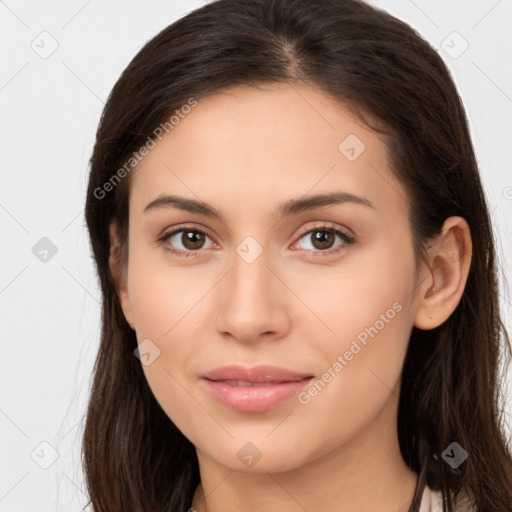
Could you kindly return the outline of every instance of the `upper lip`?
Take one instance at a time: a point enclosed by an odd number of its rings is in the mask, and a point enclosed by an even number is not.
[[[262,365],[246,368],[239,365],[226,365],[207,372],[200,376],[206,379],[216,381],[231,380],[257,383],[266,382],[289,382],[298,381],[303,379],[312,377],[312,374],[301,373],[278,367],[269,365]]]

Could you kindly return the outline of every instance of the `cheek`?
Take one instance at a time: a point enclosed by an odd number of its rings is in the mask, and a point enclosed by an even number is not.
[[[374,345],[374,352],[386,362],[406,349],[412,319],[411,315],[415,275],[412,247],[402,247],[398,252],[391,242],[376,246],[374,250],[362,251],[335,266],[319,267],[309,274],[292,267],[283,274],[284,280],[308,308],[292,307],[294,324],[298,326],[299,332],[308,333],[309,345],[332,361],[334,356],[351,349],[354,339],[364,348],[368,348],[371,340],[382,340]],[[361,352],[357,359],[362,361]]]
[[[317,367],[321,374],[317,385],[308,389],[303,401],[312,404],[311,411],[330,403],[339,405],[344,412],[334,413],[335,417],[342,415],[345,421],[354,414],[353,421],[358,416],[375,413],[389,397],[390,392],[398,383],[406,353],[413,321],[413,290],[415,277],[413,253],[404,249],[398,254],[392,250],[392,244],[359,259],[352,266],[328,269],[329,275],[324,278],[316,276],[315,282],[317,286],[304,288],[304,302],[311,305],[322,323],[315,321],[316,333],[311,327],[311,317],[301,325],[301,331],[308,332],[309,346],[308,359],[318,362]]]
[[[143,364],[143,369],[152,392],[168,416],[179,426],[189,423],[191,417],[199,415],[201,410],[194,410],[197,405],[192,397],[189,384],[194,374],[194,359],[198,353],[197,347],[199,339],[206,337],[200,319],[205,315],[203,298],[211,287],[211,279],[201,275],[191,267],[173,267],[147,254],[134,250],[130,255],[129,273],[128,277],[130,302],[137,327],[136,333],[140,352],[150,353],[148,364]]]
[[[157,345],[160,352],[160,362],[165,364],[171,370],[187,362],[188,357],[193,354],[200,334],[200,315],[205,315],[202,311],[202,298],[207,292],[209,287],[202,281],[188,273],[177,270],[170,270],[162,273],[154,272],[145,274],[141,272],[137,277],[138,281],[132,283],[130,294],[135,319],[137,327],[137,335],[140,340],[148,338]],[[184,371],[186,367],[181,366],[180,372]]]
[[[306,450],[321,456],[327,453],[330,447],[348,442],[380,418],[386,424],[392,425],[396,420],[390,413],[394,410],[385,406],[390,402],[398,401],[400,377],[410,335],[410,325],[408,305],[401,301],[398,289],[396,294],[387,290],[375,294],[348,301],[343,310],[333,308],[330,322],[337,336],[331,335],[329,344],[318,339],[315,351],[310,352],[310,360],[317,362],[317,379],[298,397],[300,404],[298,410],[294,411],[295,420],[303,432],[315,432],[314,436],[301,437],[304,441]]]
[[[164,248],[144,248],[143,242],[135,242],[131,248],[128,277],[128,290],[138,333],[145,337],[167,343],[173,339],[181,328],[183,322],[189,325],[198,323],[191,321],[197,314],[196,308],[202,297],[208,290],[211,276],[202,275],[197,266],[191,265],[180,266],[176,262],[172,263],[170,255],[166,255]]]

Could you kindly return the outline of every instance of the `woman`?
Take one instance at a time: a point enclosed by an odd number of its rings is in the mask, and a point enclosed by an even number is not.
[[[512,460],[501,426],[498,371],[501,341],[510,354],[510,343],[499,315],[497,274],[491,225],[463,107],[446,67],[436,52],[406,24],[357,0],[254,0],[218,0],[181,18],[146,44],[117,81],[102,116],[91,161],[86,217],[103,296],[102,333],[83,442],[84,467],[93,511],[343,510],[347,511],[510,510],[512,503]]]

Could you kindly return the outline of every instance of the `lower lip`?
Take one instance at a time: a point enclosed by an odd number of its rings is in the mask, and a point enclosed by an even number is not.
[[[206,379],[202,379],[205,383],[210,393],[222,404],[232,409],[243,412],[260,412],[268,410],[286,401],[299,392],[312,380],[312,377],[297,381],[293,381],[259,386],[234,386],[221,381],[213,381]]]

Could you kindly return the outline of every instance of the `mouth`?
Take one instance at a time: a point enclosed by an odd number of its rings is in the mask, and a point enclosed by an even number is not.
[[[274,385],[283,384],[287,382],[297,382],[295,381],[280,381],[258,382],[243,381],[227,380],[222,380],[216,381],[212,380],[211,382],[222,382],[226,384],[231,386],[244,387],[253,387],[270,386]]]
[[[201,379],[210,395],[223,405],[231,409],[243,412],[261,412],[269,410],[289,400],[303,389],[315,377],[311,375],[298,373],[278,367],[262,366],[247,368],[233,365],[219,368],[201,376]]]

